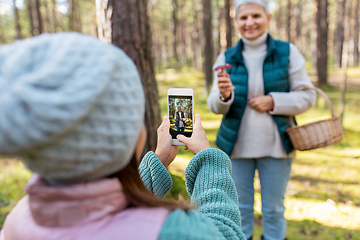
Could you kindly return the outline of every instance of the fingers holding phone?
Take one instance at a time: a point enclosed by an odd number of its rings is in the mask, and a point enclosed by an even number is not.
[[[229,74],[225,73],[219,73],[218,76],[218,88],[222,97],[226,99],[231,97],[231,93],[235,88],[232,83],[230,79],[230,78]]]
[[[195,154],[196,154],[202,150],[209,148],[211,148],[211,146],[207,138],[206,133],[202,126],[201,119],[199,114],[195,114],[195,122],[192,136],[189,138],[182,135],[177,135],[177,140],[185,145],[186,145],[187,150],[188,149]]]
[[[168,116],[164,116],[163,122],[161,124],[157,130],[157,147],[155,151],[155,153],[160,160],[166,168],[168,167],[175,158],[177,153],[178,153],[179,146],[176,146],[172,145],[172,138],[169,132],[170,126],[170,122]]]

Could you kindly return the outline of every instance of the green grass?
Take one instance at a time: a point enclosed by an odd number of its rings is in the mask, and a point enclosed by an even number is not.
[[[2,226],[5,217],[14,206],[20,198],[24,196],[25,194],[24,186],[28,179],[30,178],[31,174],[28,170],[26,170],[21,162],[14,159],[7,159],[5,160],[0,158],[0,170],[1,168],[0,175],[0,227]]]
[[[288,221],[288,228],[287,235],[289,239],[360,239],[360,191],[360,97],[358,88],[348,88],[344,119],[344,140],[336,145],[310,151],[298,152],[292,168],[291,179],[288,185],[285,202],[286,206],[285,216]],[[160,100],[163,115],[166,114],[166,89],[172,87],[192,87],[195,92],[195,112],[201,115],[202,121],[210,143],[215,147],[216,135],[222,116],[216,115],[210,112],[207,107],[204,81],[202,75],[188,73],[179,75],[169,74],[168,80],[159,80]],[[319,96],[315,107],[303,114],[297,117],[299,125],[331,117],[330,112],[323,98]],[[259,239],[262,233],[261,226],[261,208],[260,183],[257,176],[255,182],[256,193],[255,198],[255,224],[254,235],[255,239]],[[170,171],[182,175],[193,154],[180,149],[179,155],[170,167]],[[340,95],[339,88],[329,86],[323,89],[332,101],[334,109],[338,113]]]
[[[344,138],[342,142],[336,145],[310,151],[298,152],[292,168],[291,179],[289,183],[285,198],[286,210],[285,216],[288,221],[288,229],[287,233],[288,239],[293,240],[313,239],[340,240],[360,239],[360,123],[360,101],[359,88],[348,88],[344,120]],[[216,135],[222,116],[211,113],[207,108],[204,76],[200,73],[184,73],[178,74],[169,69],[165,74],[157,74],[160,99],[160,104],[162,115],[166,115],[167,111],[166,100],[167,89],[173,87],[189,87],[195,90],[195,113],[201,114],[202,122],[210,142],[214,147]],[[26,171],[21,163],[15,160],[1,160],[0,165],[0,228],[6,215],[14,205],[25,193],[23,189],[26,182],[30,176],[30,172]],[[178,156],[169,168],[174,182],[173,188],[165,198],[169,199],[178,199],[179,195],[189,200],[184,183],[184,171],[193,154],[180,148]],[[297,118],[300,125],[331,116],[324,100],[319,96],[315,107]],[[258,177],[255,177],[255,222],[254,236],[257,240],[261,235],[261,210],[260,183]],[[332,101],[336,112],[339,106],[340,93],[337,87],[326,87],[325,90]]]

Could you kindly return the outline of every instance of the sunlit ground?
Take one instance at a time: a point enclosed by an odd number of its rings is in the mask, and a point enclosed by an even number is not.
[[[350,87],[347,96],[347,103],[344,117],[344,130],[345,136],[343,141],[337,145],[315,150],[297,153],[297,157],[294,162],[285,200],[286,208],[285,216],[288,221],[288,239],[292,240],[297,239],[331,239],[360,239],[360,123],[360,88]],[[169,70],[164,74],[157,75],[162,115],[167,113],[166,96],[167,89],[171,87],[189,87],[195,89],[195,113],[199,113],[210,142],[214,146],[216,135],[222,116],[211,113],[206,106],[206,93],[202,73],[190,73],[176,74],[173,70]],[[25,194],[23,187],[30,175],[20,162],[13,160],[0,161],[0,227],[5,216],[18,200]],[[186,198],[183,176],[185,169],[193,154],[181,148],[176,159],[170,166],[170,170],[173,174],[174,186],[167,198],[177,197],[179,193]],[[316,107],[298,117],[298,121],[300,125],[320,119],[328,118],[330,114],[325,102],[322,98],[318,98]],[[256,191],[255,200],[255,229],[254,236],[257,240],[261,234],[261,211],[260,186],[259,179],[255,178]],[[336,111],[338,108],[338,100],[340,96],[338,89],[333,87],[329,87],[325,89],[334,105]]]
[[[337,145],[310,151],[298,152],[292,168],[291,179],[288,185],[285,202],[286,208],[285,216],[288,221],[288,239],[360,239],[360,127],[360,101],[359,88],[348,88],[347,103],[344,118],[344,130],[345,136],[343,141]],[[195,113],[199,113],[211,144],[215,147],[216,132],[220,125],[221,117],[210,112],[206,105],[206,95],[204,91],[204,81],[201,74],[184,74],[178,75],[168,72],[166,77],[159,81],[159,88],[162,96],[166,95],[166,89],[170,87],[181,87],[185,84],[195,89],[196,99]],[[323,98],[318,97],[316,107],[301,115],[297,118],[300,125],[330,117],[330,113]],[[179,151],[181,153],[170,167],[171,172],[182,177],[186,167],[192,156],[191,152]],[[254,236],[257,237],[261,236],[261,208],[260,183],[257,177],[254,182],[257,190],[255,197],[255,210],[256,226]],[[336,112],[338,108],[339,90],[329,86],[326,91],[334,106]],[[166,103],[161,101],[162,112],[166,114]]]

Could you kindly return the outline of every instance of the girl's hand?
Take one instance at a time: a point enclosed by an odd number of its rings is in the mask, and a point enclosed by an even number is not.
[[[163,121],[157,130],[157,147],[155,151],[155,153],[160,160],[167,169],[176,156],[178,152],[179,146],[173,146],[172,143],[172,138],[169,132],[170,126],[170,122],[168,116],[164,116],[164,120]]]
[[[219,73],[218,76],[218,87],[220,91],[220,94],[226,99],[230,97],[231,95],[232,90],[236,89],[235,88],[232,83],[230,79],[229,74],[223,73]]]
[[[202,126],[200,116],[199,114],[195,114],[195,121],[192,136],[189,138],[179,134],[177,137],[178,141],[183,143],[186,145],[185,150],[188,149],[195,154],[196,154],[202,150],[209,148],[211,148],[211,146],[208,140],[205,132]]]
[[[269,111],[273,109],[274,105],[273,99],[271,95],[264,95],[266,96],[261,96],[250,99],[249,102],[250,106],[254,109],[260,112],[264,112]]]

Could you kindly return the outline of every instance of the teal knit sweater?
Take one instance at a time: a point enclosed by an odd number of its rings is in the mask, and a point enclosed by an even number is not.
[[[191,210],[187,212],[180,210],[175,210],[169,214],[162,227],[159,238],[160,240],[185,239],[193,240],[202,239],[240,239],[244,240],[246,239],[240,228],[240,214],[238,206],[238,198],[234,183],[231,177],[231,164],[230,160],[226,154],[220,150],[216,149],[205,149],[194,156],[186,169],[185,178],[186,188],[191,199],[191,201],[197,204],[199,210]],[[143,181],[147,188],[160,197],[164,197],[172,186],[172,182],[170,174],[153,152],[148,152],[144,157],[139,167],[140,174]]]

